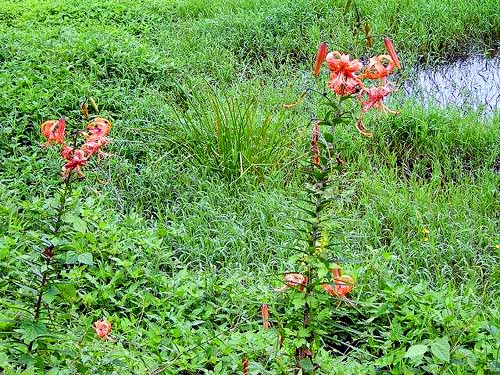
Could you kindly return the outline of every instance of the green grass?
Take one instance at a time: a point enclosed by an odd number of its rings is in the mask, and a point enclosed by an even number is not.
[[[343,1],[197,1],[23,1],[0,2],[0,303],[0,367],[6,374],[65,373],[150,373],[157,368],[171,374],[241,373],[241,356],[248,355],[252,375],[290,373],[294,356],[276,349],[277,333],[261,331],[259,305],[268,302],[276,327],[284,307],[271,288],[279,284],[279,273],[293,268],[288,259],[297,238],[285,228],[297,225],[295,203],[303,185],[299,159],[308,150],[310,117],[319,109],[310,103],[286,112],[280,106],[293,101],[311,81],[309,72],[318,41],[327,40],[331,48],[363,56],[383,50],[382,36],[391,36],[407,69],[421,62],[457,57],[473,51],[497,50],[499,46],[500,15],[497,1],[357,1],[363,21],[371,22],[375,43],[371,52],[353,31],[354,12],[343,15]],[[332,189],[341,197],[332,208],[328,228],[337,242],[336,254],[353,261],[344,266],[359,282],[352,296],[356,307],[332,305],[341,320],[325,328],[324,349],[318,353],[319,374],[407,373],[498,373],[500,336],[493,326],[499,326],[500,238],[498,234],[500,131],[498,113],[482,121],[476,112],[464,115],[457,109],[423,108],[410,100],[401,103],[399,117],[369,116],[365,125],[376,134],[370,141],[360,137],[353,126],[338,129],[338,146],[347,165]],[[65,219],[66,241],[59,259],[65,265],[60,282],[43,297],[56,319],[35,327],[29,325],[29,313],[23,310],[32,303],[38,282],[33,261],[45,241],[59,186],[60,161],[55,150],[42,149],[38,126],[45,120],[64,114],[70,127],[76,127],[80,102],[90,95],[96,99],[103,115],[113,119],[109,159],[90,163],[77,194],[82,201]],[[55,333],[47,339],[53,349],[32,357],[7,339],[14,333],[23,341],[47,331]],[[90,323],[104,317],[112,320],[115,343],[96,340]],[[431,349],[443,337],[451,344],[451,362],[440,360]],[[426,355],[404,358],[411,345],[427,345]],[[429,241],[424,241],[423,228],[429,229]]]

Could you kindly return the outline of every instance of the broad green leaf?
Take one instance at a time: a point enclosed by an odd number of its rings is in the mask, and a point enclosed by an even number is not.
[[[77,253],[73,251],[69,251],[66,253],[66,257],[65,264],[78,264],[79,262],[79,257]]]
[[[29,343],[33,341],[39,337],[45,335],[47,332],[47,327],[43,323],[39,322],[23,322],[18,330],[15,331],[21,333],[24,342]]]
[[[0,353],[0,367],[6,368],[9,364],[9,359],[6,353]]]
[[[65,222],[73,225],[73,229],[78,232],[83,233],[87,232],[87,225],[85,221],[79,217],[75,215],[67,215],[63,218]]]
[[[50,304],[56,297],[60,292],[54,285],[51,285],[48,289],[46,293],[43,294],[43,301],[46,303]]]
[[[59,291],[61,292],[61,296],[66,300],[71,301],[75,299],[77,294],[76,291],[76,287],[72,284],[63,284],[61,283],[56,286]]]
[[[83,264],[89,265],[93,265],[93,258],[92,254],[87,252],[88,253],[83,253],[79,255],[78,256],[78,261]]]
[[[431,345],[431,350],[432,354],[440,360],[446,362],[447,364],[450,360],[450,347],[447,336],[434,341]]]
[[[423,344],[418,344],[410,347],[407,351],[404,356],[404,358],[415,358],[421,356],[423,356],[428,350],[428,346]]]
[[[300,360],[300,366],[304,371],[309,372],[315,371],[314,370],[313,365],[311,360],[308,358],[304,358]]]

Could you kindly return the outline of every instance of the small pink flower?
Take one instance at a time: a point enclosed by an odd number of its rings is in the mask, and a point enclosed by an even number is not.
[[[108,335],[110,334],[111,330],[111,323],[106,320],[100,321],[102,320],[97,321],[93,323],[93,328],[96,332],[97,336],[104,340],[108,340],[109,339]]]

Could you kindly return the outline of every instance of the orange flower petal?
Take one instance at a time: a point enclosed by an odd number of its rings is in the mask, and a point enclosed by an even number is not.
[[[368,138],[373,136],[373,133],[367,131],[364,126],[361,120],[361,119],[357,121],[356,126],[357,129],[363,136],[368,137]]]
[[[351,276],[346,275],[334,278],[334,283],[333,285],[325,283],[320,286],[331,295],[335,297],[344,297],[351,292],[354,286],[355,281]]]
[[[289,287],[298,287],[299,291],[303,291],[305,286],[307,283],[307,277],[299,273],[286,273],[284,276],[284,280],[285,284]]]
[[[47,138],[47,145],[50,145],[52,143],[64,144],[65,132],[66,122],[63,116],[58,120],[51,120],[44,122],[41,126],[41,132],[44,137]]]

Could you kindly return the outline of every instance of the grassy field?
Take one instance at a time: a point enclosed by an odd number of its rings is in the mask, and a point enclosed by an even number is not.
[[[0,5],[0,368],[7,374],[242,374],[242,356],[250,359],[249,374],[293,374],[294,354],[276,346],[284,304],[274,291],[283,272],[293,270],[291,249],[297,240],[287,228],[297,226],[297,200],[304,195],[300,161],[308,151],[310,132],[309,119],[319,109],[312,103],[284,112],[281,104],[293,101],[312,80],[310,71],[318,43],[326,39],[331,47],[359,57],[383,52],[383,35],[392,37],[405,67],[400,79],[410,74],[412,66],[457,58],[476,51],[492,54],[500,47],[500,9],[496,0],[356,1],[358,17],[353,7],[344,14],[344,1],[288,0],[153,0],[145,1],[3,0]],[[359,136],[353,126],[339,128],[337,143],[347,167],[332,187],[338,196],[326,226],[337,243],[336,255],[351,261],[344,267],[358,280],[351,296],[355,306],[334,302],[335,319],[325,329],[320,350],[316,354],[317,374],[500,374],[500,239],[498,222],[500,170],[500,117],[498,112],[486,118],[454,108],[424,108],[407,97],[395,96],[400,116],[369,115],[365,122],[375,136],[369,140]],[[91,95],[104,115],[113,121],[109,157],[86,167],[85,178],[75,189],[62,226],[63,238],[49,236],[61,193],[60,160],[56,149],[41,148],[40,123],[64,114],[70,128],[79,126],[80,103]],[[33,321],[33,309],[43,268],[39,255],[48,241],[57,244],[56,261],[63,266],[43,294],[40,320]],[[113,323],[112,340],[100,341],[92,331],[92,322],[105,318]],[[269,303],[274,329],[263,331],[258,307]],[[363,33],[355,32],[358,22],[371,24],[374,46],[368,49]],[[36,350],[27,350],[32,341]]]

